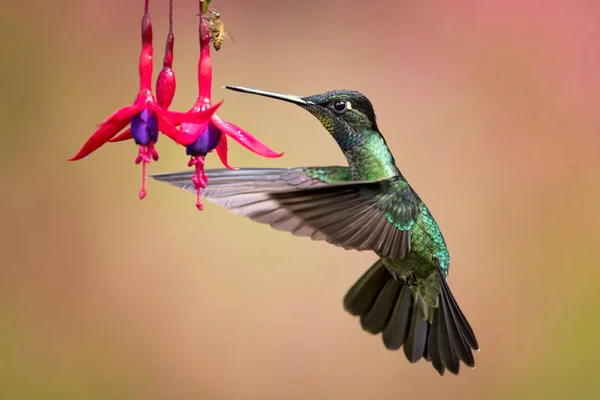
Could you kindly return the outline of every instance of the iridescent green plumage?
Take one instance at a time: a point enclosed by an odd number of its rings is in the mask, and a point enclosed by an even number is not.
[[[381,333],[386,347],[395,350],[403,346],[406,357],[413,363],[424,357],[442,374],[447,369],[454,374],[458,373],[460,360],[470,367],[474,365],[472,350],[479,349],[474,334],[452,295],[446,282],[450,261],[448,250],[440,229],[427,207],[401,174],[377,125],[374,111],[369,100],[358,92],[345,90],[329,92],[304,98],[234,87],[230,89],[276,98],[297,104],[318,118],[336,141],[348,161],[348,167],[308,167],[285,169],[210,170],[206,172],[209,184],[203,195],[210,201],[223,206],[235,213],[299,236],[309,236],[315,240],[323,240],[346,249],[374,251],[380,258],[348,292],[344,300],[345,309],[361,318],[362,327],[370,333]],[[188,172],[155,176],[154,178],[194,192]]]

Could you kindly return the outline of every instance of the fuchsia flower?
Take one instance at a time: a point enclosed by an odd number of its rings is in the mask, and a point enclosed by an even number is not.
[[[196,206],[200,211],[204,207],[200,199],[201,189],[206,188],[207,180],[204,170],[205,156],[215,149],[224,166],[230,169],[235,169],[228,164],[228,153],[227,134],[246,148],[259,155],[269,158],[275,158],[283,155],[272,150],[248,132],[233,124],[223,120],[214,113],[209,117],[209,124],[185,121],[181,124],[180,131],[187,137],[194,137],[198,138],[192,143],[186,144],[186,152],[191,158],[187,165],[195,167],[195,173],[192,179],[197,192],[197,199]],[[206,22],[202,17],[203,10],[201,4],[199,29],[200,49],[200,57],[198,65],[198,97],[193,107],[188,113],[193,114],[213,109],[211,96],[212,78],[212,65],[210,57],[210,33]],[[131,139],[131,135],[125,133],[111,141],[118,141]],[[161,85],[157,84],[157,92]]]
[[[176,81],[174,73],[172,69],[173,58],[174,38],[172,22],[172,0],[169,1],[169,32],[167,38],[164,58],[163,61],[163,68],[159,74],[156,85],[156,97],[158,105],[165,110],[169,108],[173,100],[176,88]],[[131,129],[127,129],[127,130],[115,137],[109,140],[109,142],[117,142],[132,139]]]
[[[99,148],[116,135],[127,126],[131,125],[130,134],[139,147],[139,154],[135,163],[143,163],[142,171],[143,175],[142,189],[139,194],[140,198],[144,198],[146,194],[145,186],[146,166],[152,159],[157,160],[158,156],[154,146],[158,139],[158,131],[162,132],[176,142],[182,145],[187,145],[197,140],[197,136],[176,130],[176,126],[184,122],[195,123],[205,127],[209,118],[221,104],[193,112],[184,113],[167,111],[166,108],[172,99],[175,87],[174,76],[169,64],[169,71],[162,73],[163,79],[159,78],[163,95],[159,96],[160,103],[156,101],[152,92],[151,82],[153,69],[152,27],[148,11],[149,0],[145,0],[145,7],[142,22],[142,47],[139,63],[140,88],[136,99],[132,105],[124,107],[114,113],[103,122],[98,129],[86,142],[78,153],[68,161],[74,161],[84,158]],[[168,53],[170,43],[172,51],[172,31],[166,45]],[[169,63],[172,63],[172,52]]]
[[[200,197],[201,189],[206,187],[207,179],[204,173],[204,160],[206,155],[215,149],[223,165],[230,169],[235,169],[228,164],[228,152],[227,135],[249,150],[263,157],[272,158],[280,157],[284,153],[277,153],[271,149],[245,130],[229,122],[223,120],[213,113],[207,125],[185,122],[181,124],[181,131],[191,136],[201,133],[195,142],[186,146],[186,153],[191,156],[188,166],[195,166],[195,173],[192,179],[197,192],[197,208],[201,211],[203,207]],[[202,17],[202,8],[201,6],[199,31],[200,41],[200,57],[198,65],[198,97],[191,111],[198,110],[206,110],[211,108],[212,66],[210,55],[210,33],[206,22]]]
[[[157,79],[155,98],[152,92],[151,82],[153,67],[152,29],[148,8],[149,0],[145,0],[145,7],[142,23],[142,48],[139,64],[140,87],[138,95],[133,105],[122,108],[106,119],[70,161],[82,159],[109,141],[118,142],[133,139],[140,149],[135,164],[142,163],[142,188],[139,194],[140,199],[145,197],[146,164],[158,159],[158,154],[154,147],[158,139],[159,130],[177,143],[186,147],[186,152],[191,158],[187,166],[195,166],[195,172],[192,179],[197,192],[197,208],[202,210],[203,206],[200,200],[200,190],[206,187],[207,179],[204,170],[204,161],[207,154],[215,149],[224,166],[233,169],[228,163],[228,153],[227,136],[231,137],[246,148],[259,155],[269,158],[281,157],[282,153],[277,153],[243,129],[218,117],[215,112],[222,102],[213,105],[211,97],[212,75],[212,66],[210,58],[210,33],[206,22],[202,16],[209,1],[200,1],[200,22],[199,26],[200,56],[198,67],[198,97],[193,107],[186,113],[167,111],[174,97],[176,86],[175,76],[172,69],[174,39],[172,21],[172,0],[169,1],[169,30],[162,69]],[[129,125],[130,128],[118,134]]]

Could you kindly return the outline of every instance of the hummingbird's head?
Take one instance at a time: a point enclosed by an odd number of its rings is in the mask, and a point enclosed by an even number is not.
[[[375,114],[371,103],[367,97],[357,91],[347,90],[336,90],[306,97],[291,95],[281,94],[235,86],[226,86],[227,89],[273,98],[293,103],[305,109],[315,116],[332,135],[344,152],[363,142],[367,134],[378,131]]]

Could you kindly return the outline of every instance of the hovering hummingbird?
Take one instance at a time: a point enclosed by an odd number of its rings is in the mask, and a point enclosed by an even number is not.
[[[402,175],[378,127],[371,102],[359,92],[348,90],[337,90],[306,97],[287,95],[228,85],[231,90],[264,96],[296,104],[316,117],[336,141],[348,162],[348,166],[306,167],[283,169],[244,169],[236,170],[216,169],[206,171],[208,185],[204,193],[207,200],[253,220],[301,236],[308,236],[315,240],[323,240],[346,249],[374,251],[379,258],[347,293],[344,299],[345,310],[359,317],[363,329],[373,334],[381,333],[386,348],[397,351],[401,346],[411,364],[425,357],[442,376],[446,370],[458,375],[460,361],[471,367],[475,366],[472,350],[479,349],[474,333],[454,298],[446,281],[449,269],[450,256],[442,233],[428,208]],[[153,175],[153,178],[193,192],[192,171]]]

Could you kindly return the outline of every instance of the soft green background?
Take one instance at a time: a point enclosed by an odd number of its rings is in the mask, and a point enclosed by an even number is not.
[[[0,214],[0,399],[420,399],[597,398],[599,385],[600,227],[600,4],[596,1],[307,1],[214,1],[235,40],[214,55],[214,98],[227,100],[218,114],[247,129],[286,156],[276,160],[261,159],[230,142],[233,165],[269,167],[340,164],[344,158],[316,120],[292,105],[226,91],[219,86],[233,84],[304,95],[340,88],[359,89],[373,100],[381,127],[402,171],[431,208],[443,230],[452,253],[451,287],[477,334],[482,350],[476,354],[477,368],[441,378],[428,363],[408,364],[403,354],[385,351],[380,337],[369,336],[342,307],[342,296],[375,258],[373,254],[352,252],[275,231],[207,204],[203,213],[196,211],[193,195],[150,181],[148,198],[138,201],[140,170],[133,163],[137,149],[130,143],[107,145],[84,161],[66,163],[109,112],[132,101],[135,94],[142,1],[2,1],[0,5],[0,180],[2,187]],[[187,110],[196,97],[197,25],[195,0],[175,0],[175,69],[179,83],[174,109]],[[159,142],[160,162],[150,166],[150,173],[185,169],[184,151],[164,138]],[[166,32],[167,0],[151,0],[158,68]],[[217,156],[211,156],[208,167],[220,167]]]

